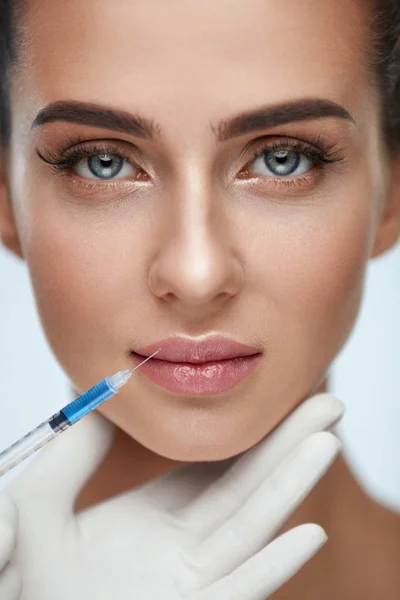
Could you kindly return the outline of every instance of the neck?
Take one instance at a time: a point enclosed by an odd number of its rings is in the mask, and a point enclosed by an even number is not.
[[[324,547],[277,593],[276,600],[287,600],[304,596],[309,600],[327,600],[363,598],[363,600],[398,597],[400,585],[395,557],[400,555],[400,522],[399,517],[370,497],[361,486],[349,467],[342,451],[339,456],[323,477],[286,523],[279,533],[284,532],[303,523],[317,523],[323,527],[328,536],[328,540]],[[328,392],[328,384],[326,378],[316,393]],[[335,427],[332,431],[339,437]]]

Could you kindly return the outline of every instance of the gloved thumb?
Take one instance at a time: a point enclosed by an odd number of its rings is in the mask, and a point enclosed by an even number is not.
[[[63,512],[71,510],[80,491],[91,476],[98,468],[110,449],[114,438],[115,426],[101,415],[96,412],[92,412],[53,439],[34,457],[26,468],[7,488],[8,493],[18,502],[25,500],[29,502],[38,497],[41,503],[49,500],[54,511],[54,505]],[[56,497],[58,502],[53,502]]]

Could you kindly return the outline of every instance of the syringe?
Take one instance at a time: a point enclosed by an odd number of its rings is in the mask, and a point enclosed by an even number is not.
[[[100,406],[104,402],[119,392],[120,388],[127,383],[133,372],[162,349],[158,350],[131,370],[122,370],[111,376],[106,377],[51,417],[14,443],[8,448],[0,453],[0,477],[4,474],[41,448],[59,434],[78,421],[84,416]]]

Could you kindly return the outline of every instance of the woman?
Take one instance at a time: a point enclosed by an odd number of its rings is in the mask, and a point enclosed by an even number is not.
[[[146,366],[116,398],[98,411],[119,429],[107,457],[82,490],[75,508],[80,511],[150,480],[185,462],[225,461],[249,449],[267,436],[310,395],[328,391],[327,371],[350,334],[359,312],[367,263],[397,244],[400,228],[400,47],[400,11],[396,0],[321,0],[185,2],[137,1],[132,2],[23,0],[15,14],[15,31],[5,18],[2,37],[19,50],[4,79],[2,128],[3,160],[0,225],[4,246],[27,261],[44,330],[54,353],[79,392],[111,373],[137,363],[160,346],[163,365]],[[304,522],[320,523],[330,542],[275,594],[274,598],[396,599],[400,594],[397,561],[400,549],[399,517],[371,500],[361,488],[341,456],[285,525],[287,529]],[[253,357],[230,363],[230,369],[220,361],[243,351],[215,343],[212,351],[178,346],[167,351],[167,338],[211,339],[216,332],[248,346]],[[215,360],[203,368],[188,365],[195,360]]]

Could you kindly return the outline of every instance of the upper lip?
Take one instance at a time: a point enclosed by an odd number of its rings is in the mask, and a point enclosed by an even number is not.
[[[158,341],[147,346],[137,349],[134,352],[145,357],[149,356],[161,348],[160,352],[153,357],[155,359],[171,362],[205,363],[206,362],[222,360],[253,355],[262,352],[259,348],[246,345],[220,335],[200,340],[191,339],[186,337],[172,337]]]

